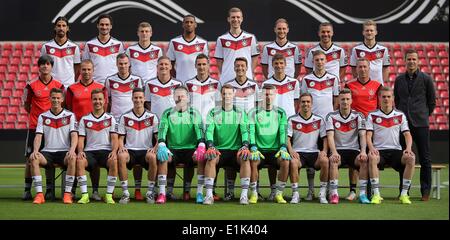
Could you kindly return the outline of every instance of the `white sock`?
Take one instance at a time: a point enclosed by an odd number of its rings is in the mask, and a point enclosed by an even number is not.
[[[321,180],[320,185],[320,196],[326,196],[326,193],[328,182],[322,182]]]
[[[235,180],[233,179],[227,179],[227,191],[228,193],[232,193],[233,195],[234,191],[235,185]]]
[[[206,195],[208,197],[212,197],[213,195],[214,178],[208,177],[205,178]]]
[[[371,178],[370,181],[371,181],[371,185],[373,192],[375,195],[379,195],[380,194],[379,189],[379,178]]]
[[[360,195],[365,195],[366,193],[368,180],[366,180],[360,179],[359,182],[360,187],[360,191],[359,195],[362,196]]]
[[[130,194],[128,190],[128,180],[124,180],[126,181],[121,181],[121,186],[123,191],[123,195],[128,196],[130,196]]]
[[[75,176],[70,175],[66,175],[65,180],[66,181],[65,188],[65,192],[70,192],[72,191],[72,187],[75,179]]]
[[[80,185],[80,189],[82,194],[88,193],[87,186],[87,177],[88,176],[85,175],[77,177],[77,179]]]
[[[148,181],[148,187],[147,194],[153,194],[155,185],[155,181]]]
[[[276,195],[277,194],[282,194],[286,185],[286,182],[278,181],[276,185],[277,185]]]
[[[338,194],[338,179],[333,179],[335,180],[330,180],[330,186],[331,194]]]
[[[168,176],[166,175],[158,175],[158,179],[159,191],[160,194],[164,194],[165,196],[166,192],[166,188],[165,190],[167,182],[166,177]]]
[[[402,196],[407,195],[409,189],[411,184],[411,180],[409,179],[403,179],[403,184],[401,194]]]
[[[241,192],[241,196],[248,196],[248,190],[250,182],[250,178],[248,177],[244,178],[241,178],[241,186],[242,190]]]
[[[257,182],[251,182],[250,185],[250,189],[252,193],[253,194],[257,194]]]
[[[117,182],[117,177],[115,176],[107,176],[107,192],[108,194],[112,194],[114,190],[116,182]],[[128,195],[126,196],[129,196],[129,192]],[[128,193],[128,190],[127,191]]]
[[[38,176],[32,176],[32,180],[33,180],[36,192],[37,193],[42,193],[42,176],[40,175],[36,175]]]
[[[198,175],[197,191],[197,193],[201,193],[202,195],[203,191],[203,187],[205,183],[204,175]]]

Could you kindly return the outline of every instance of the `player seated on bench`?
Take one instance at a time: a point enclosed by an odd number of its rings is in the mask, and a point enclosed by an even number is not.
[[[56,165],[67,167],[67,174],[65,180],[65,191],[63,197],[63,202],[67,204],[72,204],[72,195],[71,191],[75,178],[76,155],[75,151],[78,139],[76,125],[76,120],[75,115],[71,112],[61,107],[64,100],[64,93],[62,89],[53,88],[50,92],[51,109],[39,115],[34,142],[34,149],[30,156],[32,177],[36,191],[36,195],[33,202],[35,204],[42,204],[46,202],[42,190],[42,177],[40,171],[40,167],[51,168]],[[45,143],[44,147],[39,153],[39,147],[43,138],[44,137]]]

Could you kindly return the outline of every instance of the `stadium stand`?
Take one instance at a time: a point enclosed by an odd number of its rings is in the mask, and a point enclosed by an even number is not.
[[[38,74],[37,60],[40,55],[41,42],[0,42],[0,129],[27,129],[26,115],[21,98],[28,80],[36,78]],[[391,57],[390,74],[386,84],[390,86],[394,84],[396,73],[405,71],[404,52],[408,49],[413,48],[418,51],[421,70],[431,75],[435,82],[437,101],[437,106],[432,116],[430,116],[430,130],[449,130],[449,96],[448,92],[449,74],[449,68],[448,63],[449,55],[448,44],[440,43],[384,43],[385,46],[389,48]],[[212,57],[211,66],[211,76],[217,78],[219,74],[215,59]],[[314,45],[312,43],[297,43],[304,57],[307,49]],[[255,71],[255,80],[259,82],[264,80],[260,64]],[[349,55],[352,48],[356,43],[339,43]],[[352,80],[351,68],[347,67],[344,81]],[[156,44],[162,48],[166,53],[168,46],[168,42],[156,42]],[[210,57],[214,56],[215,43],[209,43],[210,51]],[[300,75],[300,79],[306,74],[306,70],[302,67]],[[260,42],[260,49],[266,43]],[[125,42],[126,47],[133,42]],[[81,42],[80,46],[83,50],[84,45]]]

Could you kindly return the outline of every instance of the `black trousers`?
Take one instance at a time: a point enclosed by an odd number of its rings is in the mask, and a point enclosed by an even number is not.
[[[418,159],[421,166],[420,171],[420,178],[421,192],[422,196],[425,195],[429,195],[430,193],[432,182],[432,171],[431,167],[432,163],[431,161],[430,146],[430,132],[428,127],[416,127],[410,126],[410,130],[412,138],[415,143],[418,152],[416,156],[416,161]]]

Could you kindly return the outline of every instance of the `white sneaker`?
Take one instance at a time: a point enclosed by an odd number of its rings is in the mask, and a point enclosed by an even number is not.
[[[224,198],[224,201],[232,201],[235,197],[234,192],[227,192],[227,193]]]
[[[120,204],[128,204],[130,201],[130,197],[126,195],[122,195],[121,199],[119,201]]]
[[[319,196],[319,200],[321,204],[328,204],[327,197],[326,199],[326,194],[320,194]]]
[[[349,201],[352,201],[356,199],[357,197],[355,192],[354,191],[350,191],[347,197],[345,198]]]
[[[306,197],[305,200],[310,201],[311,201],[315,198],[314,189],[309,189]]]
[[[299,192],[294,192],[292,196],[292,198],[290,202],[292,204],[297,204],[301,201],[300,200]]]
[[[248,196],[244,195],[241,195],[240,200],[240,204],[244,205],[248,205],[249,203]]]
[[[150,204],[154,204],[155,202],[155,195],[152,193],[147,192],[146,197],[146,202]]]
[[[204,200],[203,203],[205,205],[211,205],[214,203],[214,199],[213,196],[209,196],[207,195]]]
[[[92,195],[91,196],[92,199],[96,201],[102,201],[102,199],[98,192],[99,191],[94,191]]]

